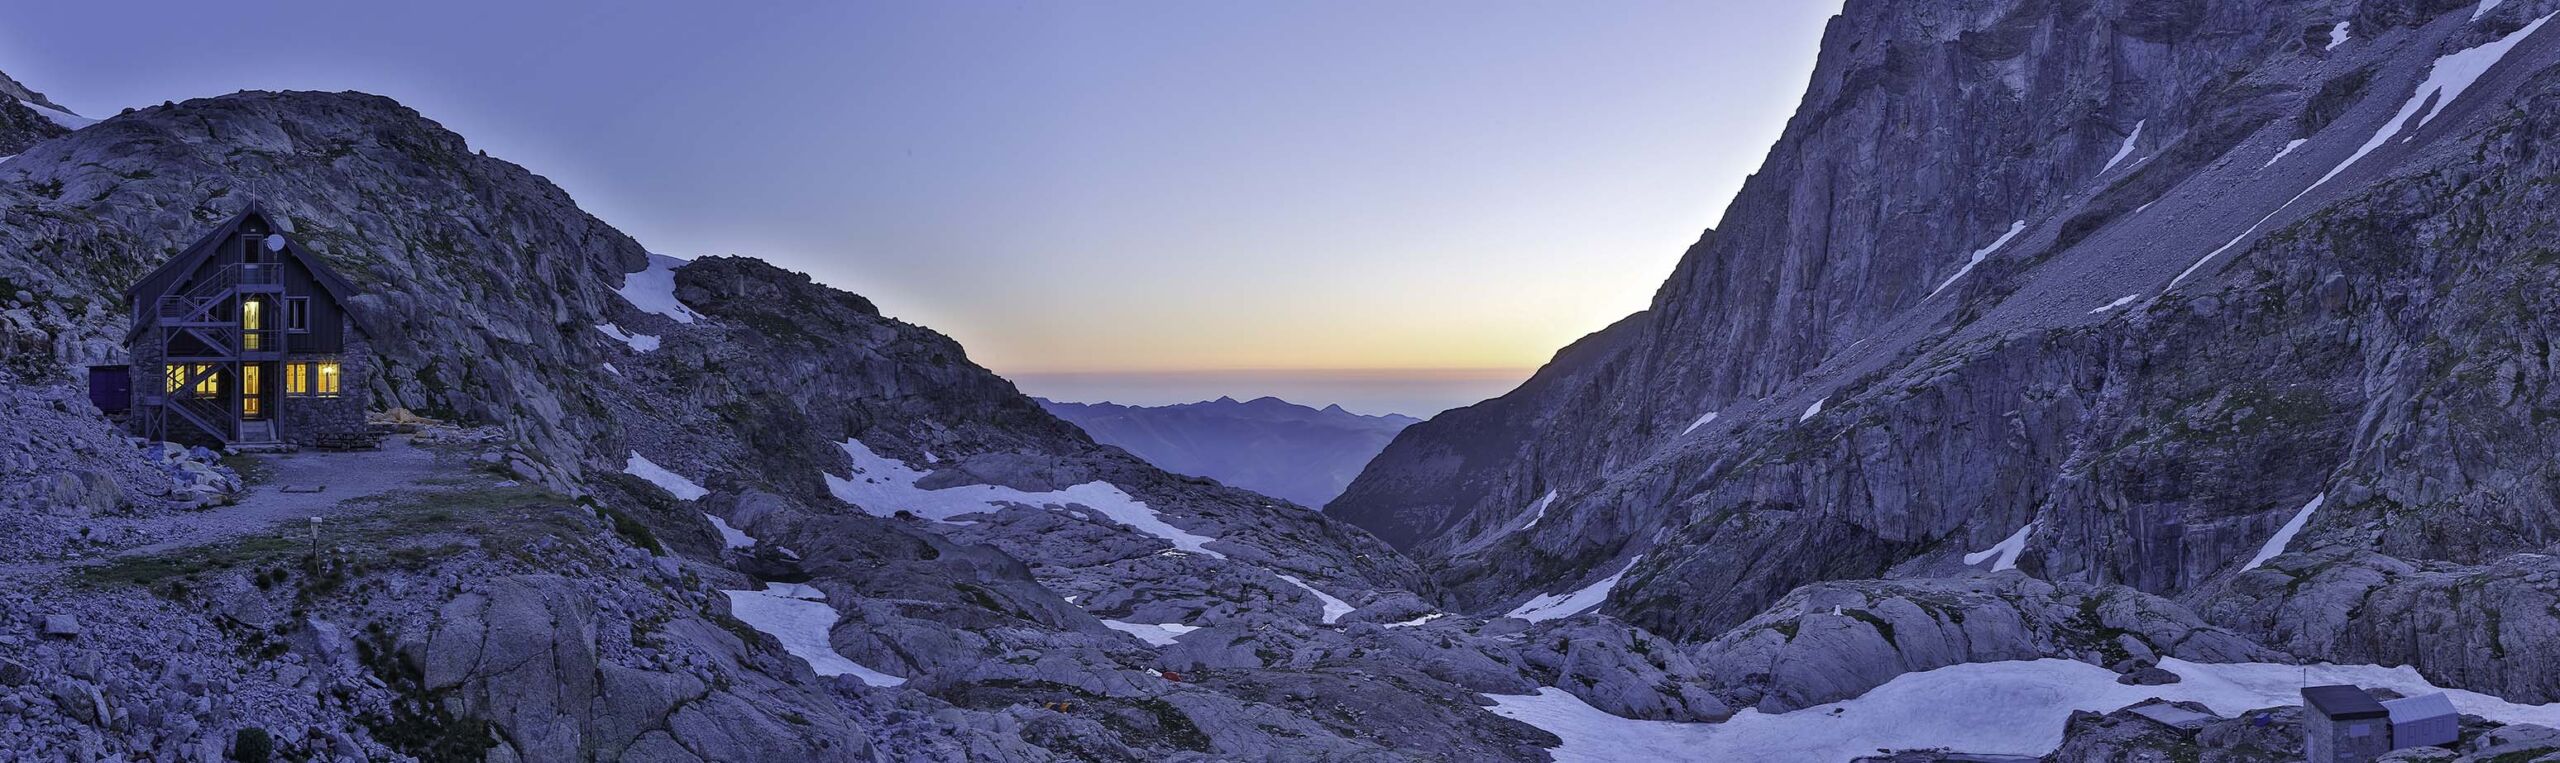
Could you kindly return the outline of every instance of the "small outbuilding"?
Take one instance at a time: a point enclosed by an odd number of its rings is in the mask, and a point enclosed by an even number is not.
[[[2327,685],[2302,688],[2306,759],[2314,763],[2365,763],[2393,750],[2390,713],[2364,689],[2350,685]]]
[[[2440,692],[2381,702],[2390,720],[2393,749],[2448,745],[2459,740],[2461,726],[2460,715],[2446,694]]]

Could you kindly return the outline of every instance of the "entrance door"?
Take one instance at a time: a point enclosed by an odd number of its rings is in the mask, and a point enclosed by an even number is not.
[[[241,368],[242,375],[240,389],[240,418],[245,421],[261,421],[269,418],[270,412],[265,403],[267,397],[262,364],[243,364]]]

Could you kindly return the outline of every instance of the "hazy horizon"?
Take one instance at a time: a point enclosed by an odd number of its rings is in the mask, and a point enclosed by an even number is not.
[[[362,90],[395,97],[490,152],[555,180],[591,212],[667,255],[754,255],[868,297],[886,313],[954,336],[977,362],[1039,390],[1051,386],[1119,400],[1162,400],[1212,377],[1249,385],[1206,397],[1292,388],[1291,401],[1424,414],[1500,392],[1469,370],[1503,368],[1515,382],[1566,344],[1638,310],[1765,155],[1800,96],[1833,2],[1774,5],[1744,2],[1297,4],[995,3],[752,5],[707,12],[687,3],[635,2],[605,8],[477,0],[422,6],[247,0],[230,4],[28,4],[0,37],[0,69],[87,115],[244,89]],[[202,56],[203,39],[290,39]],[[1448,370],[1365,382],[1363,372]],[[1289,370],[1260,380],[1236,368]]]
[[[1466,406],[1504,393],[1535,372],[1533,368],[1487,368],[1483,369],[1257,369],[1103,372],[1030,372],[1005,375],[1027,394],[1060,402],[1105,403],[1151,407],[1202,402],[1224,397],[1247,400],[1268,396],[1319,409],[1332,403],[1360,415],[1400,414],[1425,419],[1448,409]]]

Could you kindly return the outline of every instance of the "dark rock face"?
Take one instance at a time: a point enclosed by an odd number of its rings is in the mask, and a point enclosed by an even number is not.
[[[1267,397],[1241,402],[1228,398],[1189,404],[1149,407],[1102,403],[1092,404],[1039,400],[1044,409],[1078,426],[1099,442],[1124,449],[1169,472],[1217,479],[1226,484],[1317,508],[1334,498],[1397,432],[1419,420],[1400,415],[1364,416],[1331,406],[1321,410]]]
[[[2560,36],[2538,26],[2550,4],[2437,2],[1853,2],[1833,24],[1801,111],[1710,238],[1688,252],[1643,316],[1573,346],[1517,392],[1409,428],[1328,510],[1424,557],[1458,608],[1489,613],[1643,553],[1602,611],[1683,641],[1715,639],[1806,583],[1835,579],[1939,577],[1992,564],[1964,560],[2020,536],[2016,568],[2052,581],[2125,586],[2191,603],[2209,620],[2307,658],[2412,662],[2432,677],[2530,702],[2555,698],[2538,661],[2477,659],[2488,636],[2530,633],[2429,594],[2452,584],[2390,569],[2437,569],[2509,596],[2538,597],[2519,554],[2547,551],[2560,516],[2548,490],[2557,425],[2542,350],[2560,277],[2541,254],[2556,247],[2543,212],[2560,96]],[[2241,570],[2307,502],[2327,498],[2282,552],[2341,546],[2391,559],[2329,572],[2339,590],[2269,585]],[[2440,629],[2462,645],[2377,640],[2413,620],[2377,620],[2374,636],[2288,600],[2313,594],[2347,604],[2368,588],[2383,597],[2368,617],[2417,617],[2440,603],[2467,611]],[[2420,91],[2439,58],[2465,51],[2446,71],[2497,58],[2459,93]],[[2331,49],[2327,29],[2348,21],[2347,41]],[[1534,526],[1529,506],[1557,494]]]

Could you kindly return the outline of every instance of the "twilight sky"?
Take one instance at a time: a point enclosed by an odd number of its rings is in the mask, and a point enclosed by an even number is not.
[[[995,2],[547,2],[360,3],[268,0],[108,3],[1,0],[0,69],[84,115],[243,89],[361,90],[389,95],[567,188],[589,210],[661,253],[756,255],[872,298],[888,314],[941,330],[1036,395],[1143,403],[1268,394],[1374,412],[1429,413],[1501,392],[1564,344],[1643,306],[1683,248],[1714,220],[1777,135],[1805,85],[1821,29],[1840,1]]]

